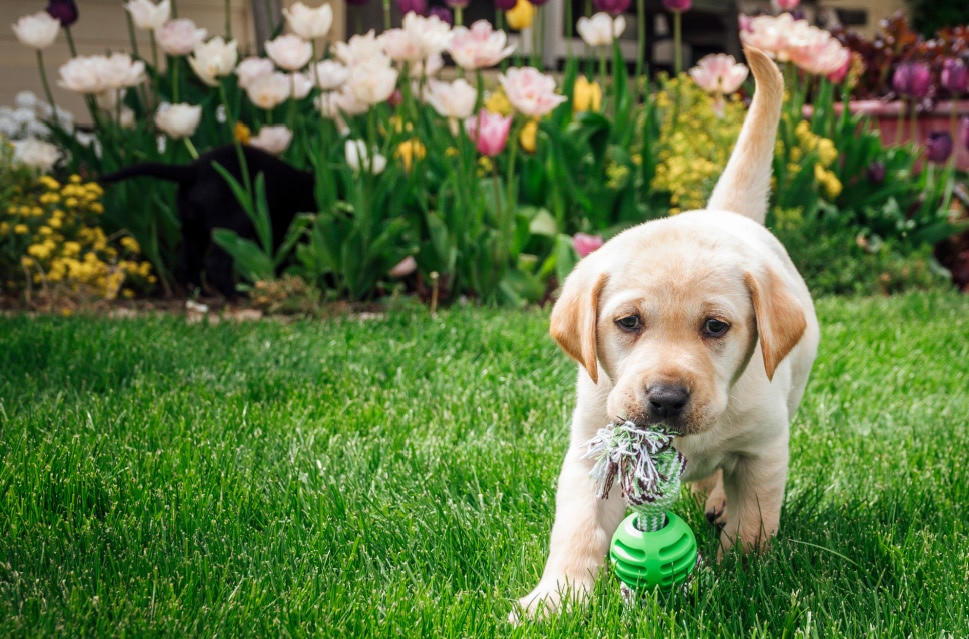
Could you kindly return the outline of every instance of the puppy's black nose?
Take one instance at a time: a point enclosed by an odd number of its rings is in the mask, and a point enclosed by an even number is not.
[[[677,385],[657,385],[647,389],[646,397],[651,418],[658,420],[672,419],[679,416],[689,399],[689,392],[685,387]]]

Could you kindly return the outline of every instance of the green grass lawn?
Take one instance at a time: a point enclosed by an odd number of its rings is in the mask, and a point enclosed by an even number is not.
[[[547,313],[455,308],[431,320],[423,308],[396,311],[381,319],[190,325],[182,318],[0,317],[0,636],[445,637],[674,637],[969,637],[969,297],[935,295],[869,300],[820,300],[823,341],[811,384],[794,426],[788,495],[779,537],[769,552],[746,565],[705,563],[688,596],[648,596],[640,608],[624,608],[614,578],[602,578],[589,607],[546,622],[512,627],[505,622],[511,603],[534,585],[544,564],[556,478],[566,444],[575,368],[547,337]],[[698,533],[702,553],[715,557],[716,539],[698,507],[684,499],[678,507]]]

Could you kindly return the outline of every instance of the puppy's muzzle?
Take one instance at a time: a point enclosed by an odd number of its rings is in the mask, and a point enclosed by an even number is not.
[[[647,388],[645,393],[646,407],[650,421],[655,422],[673,421],[680,417],[690,399],[690,394],[688,389],[681,385],[667,384],[658,384]]]

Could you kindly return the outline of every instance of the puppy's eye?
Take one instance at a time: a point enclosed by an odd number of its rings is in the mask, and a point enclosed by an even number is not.
[[[636,315],[630,315],[619,318],[616,322],[620,328],[626,331],[634,331],[640,328],[640,318]]]
[[[703,330],[705,335],[711,337],[719,337],[725,334],[730,327],[726,322],[713,318],[709,318],[704,324]]]

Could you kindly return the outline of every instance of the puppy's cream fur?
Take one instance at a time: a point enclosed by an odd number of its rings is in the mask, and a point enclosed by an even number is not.
[[[783,98],[783,79],[775,64],[759,50],[745,50],[758,87],[734,151],[706,209],[649,222],[623,232],[580,262],[565,282],[551,318],[551,335],[580,365],[570,444],[559,479],[548,560],[541,580],[531,593],[519,600],[520,611],[529,616],[557,611],[566,601],[583,601],[603,565],[612,534],[625,514],[625,505],[616,487],[607,500],[597,499],[589,474],[594,460],[584,458],[588,440],[602,427],[619,417],[643,424],[665,423],[679,434],[674,444],[687,460],[684,479],[702,484],[708,494],[707,515],[722,522],[722,552],[738,544],[745,551],[760,549],[777,530],[787,474],[789,422],[802,397],[818,345],[819,330],[809,292],[782,245],[763,227],[770,188],[772,155]]]

